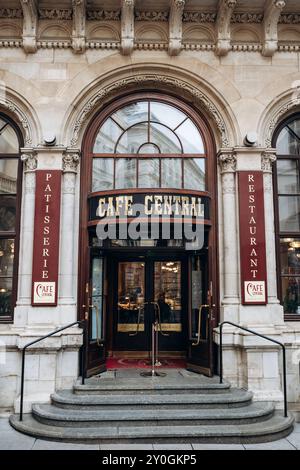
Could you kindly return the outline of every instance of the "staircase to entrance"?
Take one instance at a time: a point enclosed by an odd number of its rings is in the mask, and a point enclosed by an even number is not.
[[[208,378],[183,369],[166,369],[167,377],[140,377],[139,370],[123,369],[107,372],[98,376],[87,379],[84,385],[78,380],[72,390],[59,390],[51,396],[51,403],[33,405],[31,414],[25,414],[21,422],[18,415],[11,416],[10,424],[19,431],[40,438],[69,442],[98,443],[130,442],[137,443],[181,443],[190,442],[213,443],[252,443],[273,441],[287,436],[293,429],[293,420],[292,416],[284,417],[281,410],[277,411],[272,403],[260,402],[253,402],[251,392],[241,389],[232,388],[228,382],[219,383],[219,377]]]

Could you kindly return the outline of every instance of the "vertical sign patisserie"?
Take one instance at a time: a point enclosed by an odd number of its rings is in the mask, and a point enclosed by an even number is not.
[[[241,171],[238,173],[239,193],[239,216],[240,238],[241,279],[242,302],[244,305],[261,304],[263,305],[267,303],[266,250],[265,241],[264,200],[263,176],[262,172],[256,171],[252,172],[248,171]]]
[[[32,306],[57,306],[58,277],[59,249],[60,213],[61,185],[61,170],[36,170],[36,177],[35,215],[34,230],[33,260],[32,283]]]

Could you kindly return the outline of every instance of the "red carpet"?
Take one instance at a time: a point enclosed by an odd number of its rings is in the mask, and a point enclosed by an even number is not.
[[[110,370],[125,368],[146,369],[151,367],[147,358],[141,359],[119,358],[108,358],[106,362],[107,369]],[[186,361],[182,359],[162,358],[160,361],[162,365],[159,367],[166,368],[186,368]]]

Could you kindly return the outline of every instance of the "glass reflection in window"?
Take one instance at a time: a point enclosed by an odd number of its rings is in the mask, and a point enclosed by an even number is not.
[[[300,277],[282,277],[282,292],[284,311],[285,313],[294,314],[300,314]]]
[[[203,191],[205,190],[205,159],[199,159],[193,158],[195,159],[184,158],[184,186],[186,189],[190,189],[194,190]]]
[[[160,186],[159,177],[159,159],[155,158],[147,158],[143,159],[140,159],[138,165],[139,170],[138,171],[138,184],[139,188],[157,188]]]
[[[12,278],[10,278],[0,277],[0,317],[3,316],[8,316],[12,315]]]
[[[286,125],[281,131],[277,139],[276,147],[278,155],[286,155],[293,154],[300,155],[300,119],[296,119]]]
[[[181,282],[181,262],[175,261],[166,261],[162,262],[154,262],[154,286],[155,300],[159,307],[160,318],[162,330],[165,331],[181,332],[182,328]]]
[[[300,196],[279,196],[279,217],[280,231],[285,232],[300,232]]]
[[[136,180],[136,168],[137,162],[135,158],[120,158],[116,160],[115,179],[115,188],[118,189],[134,188],[137,187]]]
[[[19,153],[19,144],[17,136],[14,130],[10,124],[5,121],[1,119],[0,120],[0,153],[5,154]]]
[[[93,152],[96,153],[114,153],[115,145],[123,130],[110,118],[105,121],[105,122],[100,129],[95,142]]]
[[[293,194],[300,193],[300,175],[299,162],[298,160],[284,159],[278,159],[277,166],[278,194]]]
[[[92,189],[93,192],[106,190],[113,189],[114,177],[114,160],[111,158],[94,158],[93,161]]]
[[[182,160],[179,158],[165,158],[161,160],[161,186],[164,188],[182,188]]]

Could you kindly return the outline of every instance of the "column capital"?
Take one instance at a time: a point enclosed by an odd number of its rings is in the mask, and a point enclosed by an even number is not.
[[[63,157],[63,161],[62,168],[64,173],[77,173],[78,169],[78,165],[80,161],[80,150],[70,151],[67,150],[64,154]]]
[[[221,169],[221,173],[233,173],[236,171],[237,163],[237,159],[235,151],[231,150],[231,151],[226,150],[228,151],[220,151],[217,156],[219,165]]]
[[[23,148],[25,149],[21,149],[21,160],[24,164],[25,170],[25,172],[31,172],[36,170],[37,166],[38,160],[37,161],[36,151],[32,149],[27,149]]]
[[[270,149],[272,150],[264,151],[262,152],[261,157],[261,168],[263,172],[266,172],[271,173],[272,171],[272,166],[274,162],[275,162],[277,158],[276,155],[276,150],[274,149]]]

